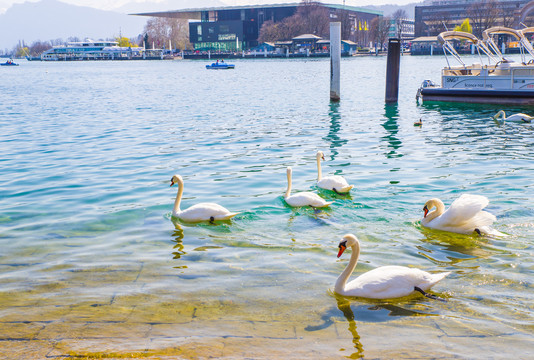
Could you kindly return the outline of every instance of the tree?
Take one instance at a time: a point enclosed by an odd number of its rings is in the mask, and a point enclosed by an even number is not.
[[[115,42],[116,40],[118,42],[118,46],[123,47],[138,47],[138,45],[131,42],[131,40],[125,37],[120,36],[120,37],[115,38]]]
[[[277,23],[270,21],[265,21],[261,27],[258,39],[261,42],[283,40],[288,40],[299,35],[307,33],[316,35],[322,37],[329,37],[330,18],[328,9],[323,6],[318,2],[315,1],[305,0],[298,6],[295,14]]]
[[[403,9],[399,9],[393,13],[392,18],[394,22],[396,29],[396,34],[397,38],[402,39],[404,22],[408,17],[407,12]]]
[[[429,29],[431,34],[433,35],[437,35],[442,32],[448,30],[446,26],[447,22],[451,17],[448,11],[442,11],[432,15],[432,19],[429,24]]]
[[[388,38],[390,19],[389,17],[374,17],[370,24],[370,39],[374,42],[376,47],[382,48]]]
[[[469,18],[466,18],[462,23],[461,25],[455,27],[454,30],[455,31],[460,31],[470,33],[472,33],[472,28],[469,21]]]
[[[473,34],[481,39],[483,31],[496,25],[499,14],[499,11],[495,0],[484,0],[473,4],[468,10],[468,15],[472,22],[473,26]]]
[[[158,48],[168,47],[170,41],[172,47],[183,49],[190,47],[188,35],[188,24],[187,20],[173,18],[153,17],[148,20],[144,28],[145,36],[145,43],[147,38]],[[145,44],[146,48],[151,48],[152,44]]]
[[[35,41],[29,48],[29,55],[34,56],[38,56],[42,54],[44,52],[52,48],[52,46],[50,42],[46,41],[47,42]]]

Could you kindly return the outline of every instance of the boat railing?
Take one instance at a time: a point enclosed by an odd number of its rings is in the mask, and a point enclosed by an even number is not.
[[[483,75],[488,73],[488,69],[493,69],[494,66],[483,65],[479,63],[475,63],[471,65],[457,66],[447,67],[442,69],[442,76],[476,76]]]

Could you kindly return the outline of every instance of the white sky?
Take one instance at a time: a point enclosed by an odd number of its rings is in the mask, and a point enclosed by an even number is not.
[[[153,2],[161,2],[157,0],[116,0],[112,1],[108,0],[59,0],[59,1],[75,5],[92,7],[105,10],[112,10],[128,3],[137,2],[135,3],[140,3],[148,1]],[[419,2],[423,0],[346,0],[344,4],[355,6],[393,4],[402,5],[415,2]],[[220,0],[229,5],[242,5],[265,4],[287,3],[300,2],[300,0]],[[31,2],[36,2],[41,0],[0,0],[0,14],[4,13],[12,5],[16,3]],[[342,4],[344,0],[319,0],[325,3],[336,4],[334,3]],[[176,0],[177,5],[181,0]]]

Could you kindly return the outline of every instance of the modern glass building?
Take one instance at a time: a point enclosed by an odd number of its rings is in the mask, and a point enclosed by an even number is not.
[[[534,1],[528,0],[437,0],[433,1],[427,1],[423,5],[415,7],[415,37],[428,36],[434,36],[444,31],[454,29],[455,26],[459,26],[467,18],[469,18],[475,35],[479,36],[482,31],[491,26],[502,26],[514,28],[525,27],[521,24],[526,24],[526,26],[534,26]]]
[[[259,5],[221,7],[192,9],[136,14],[143,16],[179,18],[190,20],[189,29],[189,39],[195,50],[209,50],[234,51],[247,50],[257,46],[260,30],[265,21],[278,22],[296,13],[299,3],[287,3],[289,4]],[[364,44],[368,43],[368,37],[369,27],[361,24],[369,24],[374,17],[382,16],[382,12],[357,7],[331,4],[319,4],[329,10],[331,20],[335,21],[342,12],[347,12],[351,23],[351,27],[354,38],[350,40]]]

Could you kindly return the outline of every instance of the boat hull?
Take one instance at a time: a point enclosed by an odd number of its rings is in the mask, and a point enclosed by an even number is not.
[[[475,103],[505,104],[518,105],[534,105],[534,90],[518,90],[472,89],[451,89],[436,87],[429,87],[421,89],[421,95],[423,102],[429,101],[452,102]]]
[[[235,67],[235,65],[231,64],[213,64],[209,65],[206,65],[207,70],[208,69],[223,70],[230,69],[234,69]]]

